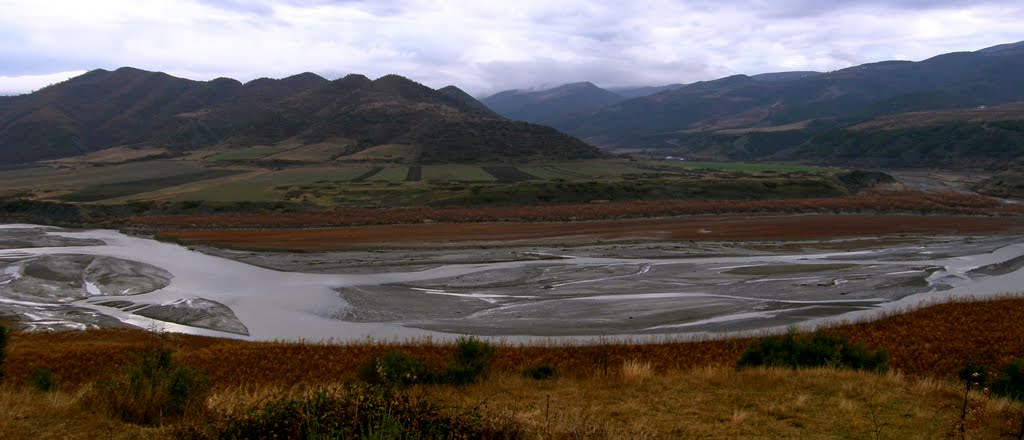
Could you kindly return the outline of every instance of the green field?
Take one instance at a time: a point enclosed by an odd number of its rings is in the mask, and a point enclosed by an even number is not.
[[[385,168],[373,176],[367,179],[367,181],[374,182],[404,182],[408,172],[408,166],[390,166]]]
[[[758,163],[718,162],[671,161],[660,161],[655,164],[684,169],[704,169],[726,171],[738,171],[758,173],[783,173],[800,172],[817,173],[829,171],[827,168],[806,165],[792,164]]]
[[[455,164],[451,165],[428,165],[422,167],[422,180],[427,181],[447,181],[470,182],[489,182],[497,180],[479,166],[473,165],[462,165]]]
[[[259,202],[284,202],[331,206],[402,206],[406,205],[534,203],[582,202],[594,200],[648,200],[682,198],[796,197],[833,194],[832,183],[819,186],[810,182],[827,180],[834,169],[785,164],[758,164],[599,159],[580,161],[565,161],[542,164],[459,164],[418,166],[420,180],[407,181],[412,167],[398,164],[346,163],[273,169],[254,166],[213,166],[210,161],[159,160],[118,165],[71,168],[38,167],[0,171],[0,195],[78,202],[120,203],[134,201],[206,201],[220,203]],[[279,151],[272,147],[253,147],[210,156],[220,163],[258,158]],[[802,176],[787,176],[782,173],[798,173]]]
[[[284,151],[284,149],[270,146],[255,146],[236,150],[231,150],[205,157],[205,160],[213,162],[244,161],[248,161],[260,159]]]

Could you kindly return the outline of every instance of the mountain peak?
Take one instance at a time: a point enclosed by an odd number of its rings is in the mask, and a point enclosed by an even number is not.
[[[997,54],[1002,54],[1012,52],[1024,52],[1024,41],[1019,41],[1019,42],[1003,44],[993,46],[976,51],[976,53],[986,54],[990,55]]]
[[[197,148],[272,145],[281,143],[322,144],[329,149],[328,160],[383,145],[407,146],[408,153],[399,158],[408,162],[441,163],[594,157],[601,155],[596,148],[548,127],[517,123],[499,117],[463,91],[452,85],[438,91],[399,75],[387,75],[372,81],[362,75],[350,75],[331,82],[308,72],[282,79],[259,78],[244,85],[233,79],[221,78],[210,81],[194,81],[128,67],[111,72],[97,71],[15,100],[0,100],[0,126],[5,128],[0,140],[0,163],[21,163],[79,155],[123,145],[160,146],[173,154],[184,154]]]

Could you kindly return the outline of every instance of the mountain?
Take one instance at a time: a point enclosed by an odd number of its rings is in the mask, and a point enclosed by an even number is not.
[[[466,162],[509,159],[594,157],[600,154],[594,147],[544,126],[505,120],[456,87],[434,90],[398,75],[388,75],[373,81],[361,75],[350,75],[331,82],[310,72],[278,80],[263,78],[244,84],[224,77],[210,81],[196,81],[130,68],[122,68],[115,71],[96,70],[28,95],[0,98],[0,161],[10,164],[72,156],[119,146],[150,146],[167,148],[173,155],[215,145],[224,148],[276,144],[301,145],[324,143],[337,147],[337,157],[385,145],[400,145],[410,152],[410,160],[428,162]]]
[[[753,75],[750,77],[759,81],[786,81],[796,79],[806,78],[816,76],[822,74],[821,72],[811,71],[791,71],[787,72],[782,72],[768,73]]]
[[[610,88],[608,90],[621,96],[628,98],[635,98],[647,96],[667,91],[675,90],[687,86],[679,83],[661,86],[624,87]]]
[[[860,160],[856,148],[845,148],[841,154],[821,158],[822,150],[815,145],[823,134],[889,115],[914,112],[972,108],[1024,101],[1024,46],[1022,42],[970,52],[949,53],[918,62],[888,61],[861,65],[827,73],[799,72],[753,76],[739,75],[691,84],[678,89],[616,103],[589,114],[578,115],[552,124],[557,128],[601,146],[621,148],[662,148],[687,157],[754,160],[780,158],[839,163]],[[911,143],[902,143],[902,148],[861,145],[877,157],[871,163],[915,166],[923,156],[916,153],[904,154]],[[942,156],[947,147],[937,146],[927,157],[944,159],[937,164],[955,164],[957,157],[980,155],[981,148],[958,148],[955,154]],[[1017,136],[999,129],[987,133],[1000,139]],[[958,137],[963,141],[992,142],[988,135],[980,137]],[[832,136],[828,143],[842,142],[842,136]],[[966,162],[977,163],[983,160],[979,156]],[[1014,143],[998,141],[1009,149]]]
[[[498,114],[510,119],[545,124],[551,124],[573,115],[590,112],[626,99],[625,97],[599,87],[589,82],[582,82],[562,85],[555,88],[539,91],[508,90],[485,98],[480,101]]]

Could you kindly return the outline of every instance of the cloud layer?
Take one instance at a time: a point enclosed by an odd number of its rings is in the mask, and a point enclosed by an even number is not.
[[[603,86],[654,85],[711,79],[732,74],[793,70],[831,70],[888,58],[917,60],[945,52],[976,49],[1024,39],[1024,6],[1017,0],[966,1],[960,0],[835,0],[642,1],[525,0],[493,2],[429,0],[178,0],[0,1],[0,92],[25,92],[59,80],[64,72],[131,66],[197,79],[232,77],[245,81],[265,76],[280,77],[311,70],[331,79],[347,73],[361,73],[374,77],[395,72],[434,87],[455,84],[478,96],[509,88],[525,88],[588,80]]]

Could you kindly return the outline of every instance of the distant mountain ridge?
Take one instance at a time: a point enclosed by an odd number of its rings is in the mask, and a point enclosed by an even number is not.
[[[588,82],[577,82],[539,90],[506,90],[484,98],[480,101],[496,113],[511,119],[556,126],[571,118],[591,113],[605,107],[630,99],[644,97],[685,88],[688,84],[672,84],[657,86],[620,87],[605,89]],[[809,71],[796,71],[759,74],[750,77],[758,81],[784,81],[818,75],[822,73]]]
[[[27,95],[0,98],[0,162],[18,163],[72,156],[117,146],[156,146],[180,153],[203,147],[330,143],[337,144],[339,156],[383,145],[405,145],[416,162],[464,162],[517,159],[594,157],[601,154],[592,146],[548,127],[505,120],[453,85],[437,91],[395,74],[373,80],[357,74],[330,81],[309,72],[281,79],[262,78],[243,84],[233,79],[221,78],[209,81],[195,81],[127,67],[113,71],[97,70]]]
[[[606,106],[622,101],[628,98],[598,87],[589,81],[562,85],[554,88],[537,91],[509,90],[492,95],[481,100],[482,103],[498,114],[511,119],[543,124],[549,124],[575,114],[594,111]]]
[[[905,113],[984,107],[1024,101],[1024,41],[970,52],[949,53],[918,62],[886,61],[861,65],[826,73],[796,72],[784,75],[756,76],[738,75],[690,84],[670,91],[611,104],[599,110],[553,122],[556,128],[607,148],[660,149],[677,156],[724,160],[798,160],[807,162],[875,166],[960,166],[967,164],[986,166],[1024,165],[1024,141],[1024,133],[1017,133],[1017,124],[969,123],[953,136],[957,142],[939,139],[920,126],[904,133],[873,136],[847,131],[847,127],[877,118]],[[1024,120],[1024,114],[1005,116],[1011,121]],[[928,140],[891,142],[902,137]],[[998,152],[988,148],[999,144]]]

